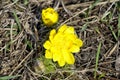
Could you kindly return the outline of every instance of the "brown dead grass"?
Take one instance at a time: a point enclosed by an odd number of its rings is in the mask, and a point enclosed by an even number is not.
[[[41,11],[42,9],[50,6],[54,6],[54,1],[52,0],[30,0],[26,6],[23,1],[19,1],[15,3],[11,1],[7,0],[6,1],[2,0],[0,3],[0,76],[5,76],[5,75],[9,76],[14,75],[22,75],[16,80],[31,80],[29,79],[36,80],[62,80],[60,79],[67,80],[94,80],[94,74],[96,55],[99,42],[101,42],[102,46],[100,51],[100,55],[98,65],[97,75],[97,79],[99,78],[101,74],[104,74],[103,78],[100,78],[100,80],[120,80],[118,68],[116,71],[116,69],[115,62],[119,55],[120,55],[119,50],[120,50],[119,45],[120,45],[119,40],[120,38],[117,36],[117,40],[115,38],[112,33],[112,30],[117,35],[118,31],[118,15],[120,10],[117,5],[119,0],[102,0],[95,5],[91,10],[88,10],[90,5],[95,1],[92,0],[83,0],[82,2],[78,1],[76,3],[72,4],[73,3],[66,4],[66,8],[70,11],[71,11],[73,15],[71,16],[65,12],[62,6],[58,7],[58,11],[60,15],[59,25],[66,23],[66,24],[74,26],[79,37],[84,41],[84,45],[79,53],[75,54],[76,62],[74,66],[74,69],[68,70],[62,70],[62,69],[49,74],[39,74],[34,71],[34,67],[36,58],[38,58],[42,55],[44,55],[43,53],[44,49],[42,45],[49,33],[49,29],[44,26],[41,20]],[[13,14],[14,10],[15,11],[19,19],[20,26],[19,27]],[[111,12],[110,13],[112,17],[110,17],[110,15],[106,16],[102,19],[103,15],[107,13],[107,12]],[[113,26],[111,31],[109,26]],[[20,27],[22,28],[19,32],[18,29]]]

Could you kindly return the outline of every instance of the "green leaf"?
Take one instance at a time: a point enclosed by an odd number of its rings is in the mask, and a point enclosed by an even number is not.
[[[27,5],[29,3],[28,0],[24,0],[24,4]]]
[[[15,76],[8,76],[0,77],[0,80],[6,80],[15,78],[21,76],[19,75]]]
[[[42,56],[38,59],[41,61],[42,61],[45,67],[45,72],[43,73],[47,74],[55,71],[56,70],[55,67],[56,67],[55,63],[52,63],[54,62],[50,59],[47,59],[43,56]]]

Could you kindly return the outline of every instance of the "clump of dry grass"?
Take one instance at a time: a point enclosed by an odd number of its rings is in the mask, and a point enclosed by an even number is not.
[[[88,1],[83,0],[83,2],[77,1],[76,3],[72,4],[73,3],[66,4],[66,8],[70,11],[72,12],[73,16],[71,16],[65,12],[62,6],[58,7],[58,11],[60,15],[59,25],[61,25],[65,23],[74,26],[78,35],[84,42],[84,47],[82,48],[80,53],[76,54],[75,55],[76,61],[75,66],[71,69],[66,69],[57,68],[55,72],[46,74],[43,73],[39,74],[35,72],[34,68],[35,62],[36,64],[36,59],[44,55],[44,50],[42,45],[49,33],[50,27],[49,29],[45,27],[41,20],[41,11],[42,9],[50,6],[54,6],[54,1],[52,0],[46,0],[48,1],[40,0],[29,0],[31,1],[24,0],[20,1],[16,0],[15,1],[13,0],[9,1],[9,0],[4,1],[2,0],[0,3],[0,57],[0,76],[13,76],[21,75],[13,79],[22,80],[32,79],[39,80],[45,79],[46,80],[58,80],[62,79],[69,80],[94,80],[94,72],[96,72],[96,79],[108,79],[115,80],[120,79],[119,75],[119,71],[116,70],[115,61],[118,57],[120,55],[119,52],[120,26],[120,13],[119,15],[120,10],[119,8],[120,4],[119,0],[103,0],[94,2],[93,0],[86,0]],[[99,53],[99,58],[97,62],[95,62],[96,60],[96,56],[98,49],[99,42],[101,42],[101,45]],[[97,66],[96,71],[95,69],[95,65]]]

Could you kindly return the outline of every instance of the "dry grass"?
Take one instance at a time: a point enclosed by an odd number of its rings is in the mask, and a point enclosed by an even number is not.
[[[119,39],[120,41],[120,1],[118,0],[84,0],[80,2],[79,0],[73,4],[69,3],[65,5],[68,10],[72,12],[72,16],[67,13],[62,6],[58,7],[58,11],[60,15],[59,24],[55,25],[57,26],[61,25],[65,23],[69,25],[71,25],[75,27],[76,32],[80,38],[84,41],[84,45],[79,53],[75,54],[76,61],[74,66],[73,66],[68,69],[63,69],[58,67],[57,66],[55,71],[50,73],[44,74],[41,70],[38,74],[34,69],[35,64],[36,66],[36,59],[44,55],[44,49],[42,45],[45,40],[47,39],[49,32],[52,28],[46,28],[42,22],[41,19],[41,11],[42,9],[50,6],[53,7],[55,1],[51,0],[20,0],[22,1],[16,0],[1,0],[0,3],[0,77],[1,79],[4,75],[8,78],[13,78],[13,80],[68,80],[118,80],[120,79],[119,74],[120,76],[120,62],[119,64],[120,47],[119,49],[120,44]],[[101,43],[101,47],[100,48],[99,43]]]

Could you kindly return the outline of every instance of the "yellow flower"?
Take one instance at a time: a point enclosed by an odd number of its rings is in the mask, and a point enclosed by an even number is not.
[[[58,22],[58,13],[52,8],[46,8],[48,9],[43,9],[42,12],[42,19],[45,25],[50,26],[51,26]]]
[[[63,66],[67,63],[68,64],[74,64],[75,60],[74,57],[72,53],[75,53],[80,51],[80,48],[83,44],[82,40],[78,38],[76,34],[75,35],[75,31],[73,27],[65,25],[61,26],[58,30],[57,32],[55,29],[51,30],[49,37],[49,41],[48,39],[43,45],[46,50],[45,53],[45,57],[49,59],[53,59],[54,63],[55,62],[57,61],[59,65],[59,66]]]

